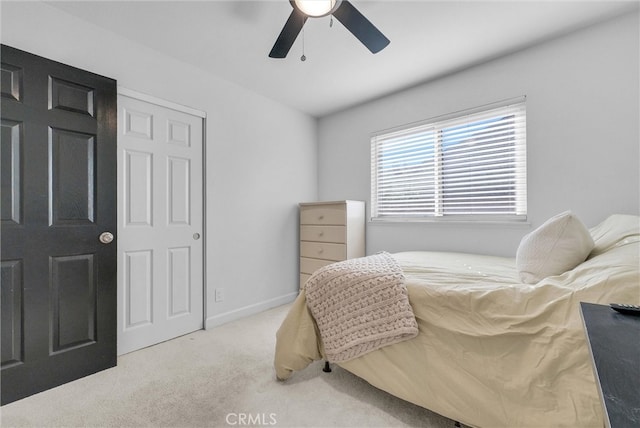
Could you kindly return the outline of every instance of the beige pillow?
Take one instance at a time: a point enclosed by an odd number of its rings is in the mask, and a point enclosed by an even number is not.
[[[549,276],[558,275],[574,268],[586,259],[594,246],[594,242],[589,231],[579,219],[571,211],[566,211],[551,218],[535,230],[523,237],[517,251],[516,258],[516,264],[521,280],[525,283],[533,284]]]

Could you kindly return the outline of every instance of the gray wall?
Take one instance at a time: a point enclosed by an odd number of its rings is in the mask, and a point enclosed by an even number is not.
[[[206,112],[207,257],[205,261],[208,270],[206,315],[209,326],[250,314],[292,300],[298,289],[297,247],[297,202],[305,200],[315,200],[317,196],[316,119],[289,108],[181,62],[123,38],[40,2],[9,3],[2,2],[1,43],[116,79],[121,86]],[[217,303],[213,300],[216,287],[225,287],[225,301]],[[282,133],[282,123],[287,123],[287,133]]]
[[[553,215],[568,209],[572,209],[589,228],[613,213],[640,214],[639,53],[639,21],[635,12],[469,69],[320,119],[319,124],[319,196],[321,200],[355,199],[370,202],[370,136],[373,132],[522,95],[527,95],[528,225],[460,223],[453,224],[415,223],[367,223],[367,254],[379,251],[431,250],[473,252],[514,257],[521,237]]]

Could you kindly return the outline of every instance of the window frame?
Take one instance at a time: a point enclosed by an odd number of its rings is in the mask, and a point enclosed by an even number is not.
[[[370,144],[371,165],[370,186],[371,195],[370,208],[370,222],[454,222],[523,223],[527,221],[527,171],[526,116],[526,96],[521,96],[421,121],[377,132],[371,135]],[[443,142],[442,135],[443,130],[457,125],[477,123],[479,117],[486,117],[494,112],[498,114],[503,111],[514,115],[514,143],[513,166],[516,175],[513,179],[514,191],[513,213],[489,213],[453,214],[443,212],[441,202],[445,197],[442,182],[445,173],[437,170],[442,167],[442,147],[436,147]],[[433,144],[435,153],[433,163],[434,203],[432,213],[388,215],[379,215],[378,192],[378,165],[380,141],[403,135],[407,138],[430,131],[437,135],[433,140],[440,141]]]

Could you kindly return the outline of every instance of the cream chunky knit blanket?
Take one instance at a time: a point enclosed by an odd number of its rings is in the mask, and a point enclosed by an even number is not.
[[[344,362],[380,348],[389,345],[415,337],[418,333],[418,327],[408,297],[401,268],[389,253],[383,252],[371,256],[351,259],[326,266],[318,270],[310,277],[305,286],[307,305],[317,324],[323,344],[326,359],[331,362]]]

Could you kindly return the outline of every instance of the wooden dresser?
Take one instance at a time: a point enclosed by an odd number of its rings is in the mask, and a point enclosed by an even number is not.
[[[304,203],[299,203],[300,221],[300,289],[314,271],[325,265],[338,261],[365,256],[365,202],[347,200],[343,201]]]

